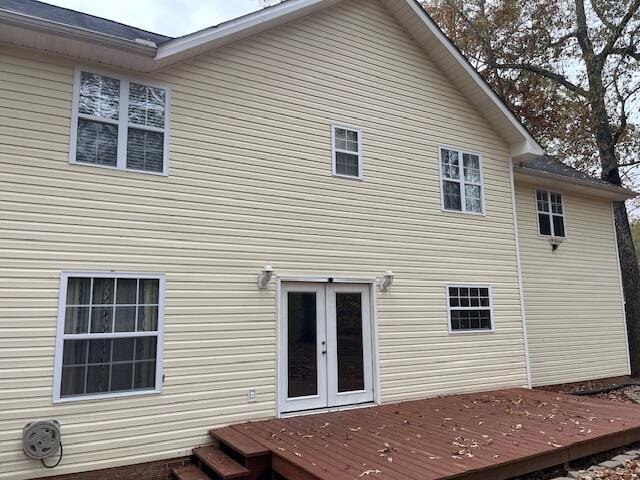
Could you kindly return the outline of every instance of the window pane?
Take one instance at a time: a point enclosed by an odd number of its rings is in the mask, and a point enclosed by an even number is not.
[[[456,182],[453,182],[445,180],[443,183],[444,193],[444,208],[448,210],[462,211],[461,197],[460,184]]]
[[[151,126],[159,128],[164,128],[165,120],[165,98],[166,94],[164,89],[146,86],[134,83],[130,83],[129,92],[129,105],[128,110],[129,122],[140,125]]]
[[[142,306],[138,308],[138,318],[137,331],[157,331],[158,327],[158,306]]]
[[[119,80],[91,73],[83,72],[81,74],[79,104],[79,113],[106,118],[113,120],[118,120],[119,114],[119,106],[120,84]]]
[[[553,216],[554,236],[559,237],[564,237],[565,235],[564,220],[562,216]]]
[[[106,306],[102,307],[93,307],[91,314],[91,328],[90,333],[111,333],[113,330],[113,318],[114,310],[113,306]]]
[[[111,360],[112,339],[100,339],[96,340],[89,340],[89,348],[88,363],[91,364],[109,363]]]
[[[88,120],[80,118],[78,122],[76,153],[76,161],[79,162],[111,166],[115,167],[117,164],[117,154],[118,132],[117,126]]]
[[[155,360],[156,356],[157,344],[157,337],[144,337],[136,339],[135,350],[135,360]]]
[[[87,382],[86,393],[103,393],[109,391],[110,377],[110,365],[104,364],[102,365],[95,365],[87,367]]]
[[[156,365],[155,361],[148,362],[146,361],[144,362],[138,362],[135,364],[134,383],[134,389],[150,389],[155,388],[155,383]]]
[[[482,191],[480,186],[472,185],[465,185],[465,201],[466,211],[470,212],[481,213],[482,211]]]
[[[85,365],[87,360],[87,353],[88,341],[84,340],[65,340],[63,347],[63,365]]]
[[[164,163],[163,157],[164,153],[164,134],[162,133],[129,128],[128,130],[127,149],[127,168],[146,171],[158,172],[162,172]]]
[[[478,156],[469,154],[463,154],[464,178],[466,182],[477,183],[481,183],[480,160]]]
[[[123,307],[119,306],[115,308],[115,325],[114,332],[134,332],[136,324],[136,306],[127,306]]]
[[[287,344],[288,370],[287,374],[288,386],[287,392],[288,398],[294,398],[318,394],[317,323],[316,292],[288,292],[287,315]]]
[[[136,305],[137,289],[137,279],[127,279],[121,278],[117,280],[117,296],[116,303],[121,304]]]
[[[444,178],[453,179],[457,180],[460,179],[459,162],[459,158],[458,153],[459,152],[445,149],[441,149],[442,163],[442,173]]]
[[[122,391],[131,390],[133,387],[133,375],[134,363],[125,363],[123,364],[116,364],[112,365],[111,376],[111,386],[110,391]]]
[[[362,299],[362,293],[350,293],[336,292],[335,296],[336,304],[336,320],[337,360],[338,392],[346,392],[362,390],[365,388],[364,377],[363,334]]]
[[[62,367],[61,391],[60,392],[61,396],[83,395],[85,392],[85,387],[86,367],[83,366],[79,367]]]
[[[336,152],[336,174],[343,175],[352,176],[356,177],[359,176],[359,160],[358,155],[349,154],[338,152]]]
[[[543,191],[538,191],[536,192],[537,202],[537,207],[539,212],[549,212],[548,195],[548,193]]]
[[[132,338],[126,338],[122,339],[113,339],[113,362],[128,361],[134,361],[134,353],[135,343],[136,339]]]
[[[93,305],[109,305],[114,303],[114,278],[95,278],[93,282]]]
[[[89,305],[90,301],[91,287],[91,278],[69,277],[67,285],[67,296],[66,305]]]
[[[65,317],[65,334],[77,334],[88,333],[89,315],[90,307],[67,307]]]
[[[551,235],[551,224],[550,215],[548,214],[543,213],[539,213],[538,216],[540,232],[541,235]]]
[[[158,304],[159,300],[159,279],[140,279],[139,284],[139,295],[138,304]]]
[[[561,195],[559,194],[555,194],[551,193],[550,196],[551,205],[552,209],[552,213],[561,215],[563,212]]]

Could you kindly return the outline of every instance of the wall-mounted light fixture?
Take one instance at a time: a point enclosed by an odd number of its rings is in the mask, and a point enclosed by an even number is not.
[[[562,244],[563,240],[562,238],[555,237],[551,237],[549,241],[552,247],[552,252],[555,252],[559,247]]]
[[[273,267],[268,263],[264,268],[262,272],[258,276],[258,285],[259,289],[267,289],[270,281],[273,275]]]
[[[379,287],[381,291],[385,291],[389,289],[389,288],[393,283],[394,279],[394,275],[392,271],[387,271],[384,275],[380,281],[379,286]]]

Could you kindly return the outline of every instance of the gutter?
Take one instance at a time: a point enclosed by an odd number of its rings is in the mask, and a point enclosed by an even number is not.
[[[0,10],[0,23],[26,29],[38,31],[47,34],[62,36],[75,40],[87,42],[105,47],[109,47],[130,53],[152,58],[155,58],[158,49],[156,45],[151,42],[142,40],[140,42],[127,40],[117,37],[92,31],[85,28],[75,27],[14,12],[4,10]]]
[[[592,181],[580,179],[568,176],[560,175],[526,167],[513,166],[513,170],[515,174],[529,175],[542,178],[596,189],[629,199],[637,197],[639,194],[631,190],[613,185],[609,185]]]

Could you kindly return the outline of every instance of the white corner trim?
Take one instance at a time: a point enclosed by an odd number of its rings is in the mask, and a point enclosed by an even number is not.
[[[518,285],[520,301],[520,309],[523,337],[523,341],[524,355],[527,383],[528,388],[532,388],[532,379],[530,359],[525,303],[523,282],[522,269],[519,234],[519,227],[518,223],[516,195],[513,167],[513,159],[509,155],[509,164],[510,184],[512,200],[512,209],[514,232],[516,259],[517,267]],[[537,217],[535,222],[538,223]]]
[[[615,216],[614,201],[611,202],[612,223],[615,249],[615,258],[618,274],[621,303],[622,318],[625,336],[625,340],[628,374],[631,374],[631,365],[629,343],[628,327],[626,317],[626,304],[620,262],[617,231],[615,223]]]

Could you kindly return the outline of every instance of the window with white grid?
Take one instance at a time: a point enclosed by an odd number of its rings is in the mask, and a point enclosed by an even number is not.
[[[491,287],[483,285],[449,285],[447,288],[447,297],[449,321],[449,328],[452,333],[461,332],[488,331],[493,331],[492,294]]]
[[[539,230],[541,235],[559,238],[566,237],[562,194],[538,190],[536,192],[536,200]]]
[[[332,128],[332,170],[334,175],[361,179],[363,176],[362,151],[362,135],[360,130],[348,127],[333,125]]]
[[[484,213],[483,179],[481,159],[479,155],[449,148],[442,147],[440,151],[441,175],[442,209],[449,211],[455,211],[467,213],[480,214]]]
[[[160,174],[166,174],[168,170],[168,108],[169,88],[131,80],[119,75],[99,73],[78,69],[76,73],[74,87],[74,104],[70,154],[71,163],[91,165],[131,171]]]
[[[56,356],[56,400],[60,399],[153,391],[159,390],[161,378],[164,277],[155,275],[62,273]]]

